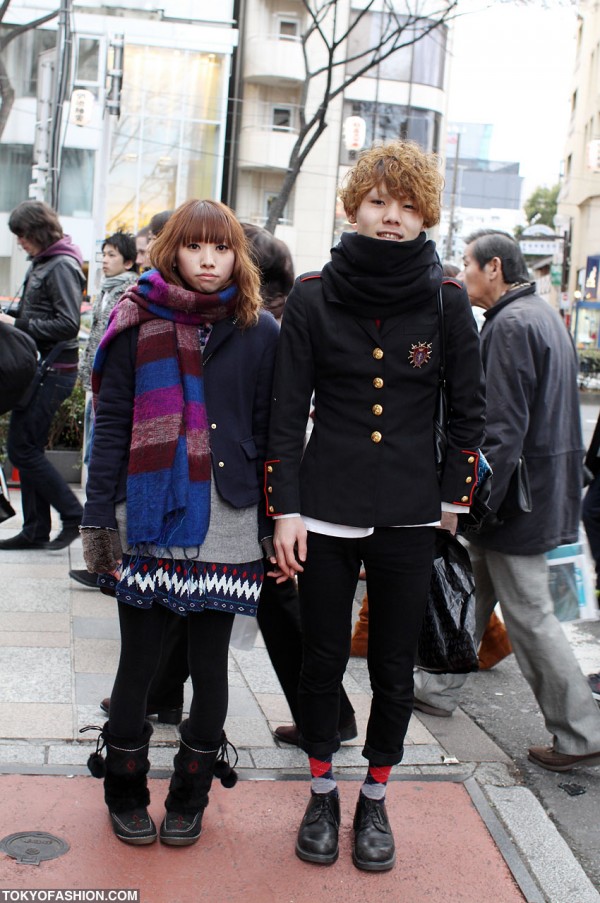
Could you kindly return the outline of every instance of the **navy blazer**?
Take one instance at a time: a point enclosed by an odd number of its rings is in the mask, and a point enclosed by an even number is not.
[[[241,508],[256,504],[262,499],[262,479],[266,448],[273,373],[279,328],[272,314],[262,311],[257,326],[241,330],[231,318],[214,325],[203,355],[205,401],[209,425],[213,475],[219,494],[234,507]],[[126,484],[135,387],[135,365],[138,329],[134,328],[118,335],[108,349],[98,402],[82,526],[116,527],[115,505],[126,498]],[[259,504],[259,539],[273,532],[264,509],[264,504]]]

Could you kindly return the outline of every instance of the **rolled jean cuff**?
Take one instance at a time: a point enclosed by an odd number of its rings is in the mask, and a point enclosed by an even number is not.
[[[340,747],[341,743],[339,733],[337,733],[331,740],[312,742],[305,739],[301,733],[299,741],[299,746],[309,756],[324,761],[330,756],[336,753]]]
[[[370,764],[377,766],[393,766],[398,764],[402,761],[404,753],[404,747],[401,747],[400,751],[395,753],[382,753],[375,750],[366,743],[362,751],[362,756],[367,759]]]

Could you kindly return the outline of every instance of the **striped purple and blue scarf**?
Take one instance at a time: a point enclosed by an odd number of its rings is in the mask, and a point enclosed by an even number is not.
[[[128,329],[139,327],[135,368],[135,395],[127,483],[127,537],[129,544],[141,550],[147,542],[162,546],[195,547],[203,543],[209,524],[211,464],[207,417],[205,407],[199,328],[234,315],[238,288],[233,285],[216,294],[194,292],[165,282],[158,270],[149,270],[123,295],[111,314],[107,329],[98,347],[92,373],[92,387],[95,403],[98,396],[108,347],[117,335]]]

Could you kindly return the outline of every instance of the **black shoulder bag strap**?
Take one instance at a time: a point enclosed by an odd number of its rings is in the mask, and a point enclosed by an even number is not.
[[[434,445],[436,465],[438,476],[441,478],[447,447],[447,405],[445,371],[445,330],[442,291],[441,286],[437,295],[437,303],[439,327],[440,357],[438,380],[438,392],[434,417]]]

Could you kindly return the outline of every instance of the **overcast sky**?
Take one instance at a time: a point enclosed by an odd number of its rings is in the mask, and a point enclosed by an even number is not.
[[[576,14],[572,7],[557,0],[547,0],[548,9],[538,0],[531,0],[530,5],[494,1],[486,8],[485,0],[464,0],[463,7],[476,10],[458,21],[455,31],[449,95],[449,121],[491,122],[494,126],[491,147],[491,159],[521,162],[520,174],[525,177],[524,198],[538,185],[554,185],[558,180],[569,118],[575,48]]]

